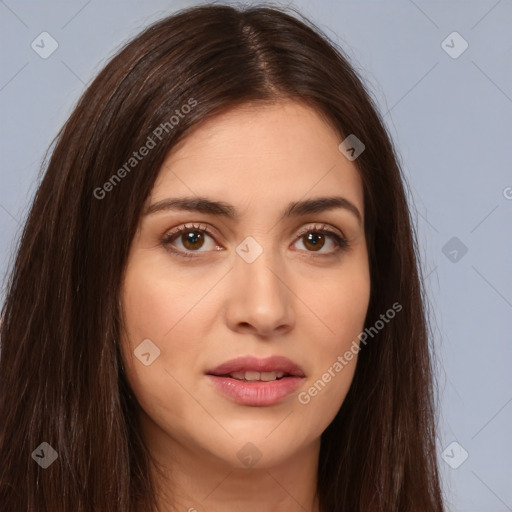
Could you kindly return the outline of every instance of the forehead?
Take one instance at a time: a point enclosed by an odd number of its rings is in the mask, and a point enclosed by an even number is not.
[[[353,163],[347,160],[338,149],[342,137],[314,110],[298,102],[285,101],[269,105],[244,105],[210,119],[203,123],[170,152],[164,162],[151,195],[151,201],[159,201],[171,195],[194,195],[220,198],[235,205],[262,202],[266,205],[281,204],[311,196],[341,194],[352,202],[363,212],[363,190],[359,172]]]

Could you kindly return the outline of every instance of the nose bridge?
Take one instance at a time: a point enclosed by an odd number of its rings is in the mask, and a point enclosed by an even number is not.
[[[279,253],[270,247],[266,247],[252,239],[246,240],[238,246],[231,278],[230,322],[234,324],[249,324],[258,331],[269,333],[275,328],[292,322],[290,298],[290,293],[286,285],[285,268],[279,258]]]
[[[263,245],[255,241],[252,237],[248,237],[249,240],[242,242],[237,249],[237,255],[234,266],[235,274],[235,280],[241,284],[243,288],[247,290],[251,296],[255,298],[260,295],[268,301],[278,298],[282,295],[282,289],[283,285],[280,279],[276,276],[283,272],[283,267],[280,262],[277,252],[273,250],[269,243],[264,249]]]

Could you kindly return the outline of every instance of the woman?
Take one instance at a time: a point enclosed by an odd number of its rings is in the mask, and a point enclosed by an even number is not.
[[[245,9],[205,5],[180,12],[151,26],[122,49],[87,89],[59,136],[26,223],[2,313],[0,375],[0,501],[5,511],[154,511],[307,510],[312,512],[353,511],[443,511],[436,457],[433,390],[428,331],[416,243],[399,166],[388,135],[365,88],[339,50],[306,21],[269,7]]]

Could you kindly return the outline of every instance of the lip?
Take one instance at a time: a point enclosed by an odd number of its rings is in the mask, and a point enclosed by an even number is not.
[[[219,392],[229,399],[241,405],[256,406],[268,406],[278,404],[295,391],[303,381],[305,375],[301,367],[289,359],[282,356],[274,356],[262,359],[250,356],[246,356],[228,361],[206,372],[208,378]],[[281,371],[288,375],[278,380],[266,382],[261,381],[253,382],[242,381],[229,377],[229,373],[246,371],[268,372],[275,371]]]
[[[207,374],[219,376],[226,375],[235,372],[255,371],[262,372],[281,371],[296,377],[305,377],[304,373],[301,367],[286,357],[280,356],[274,356],[262,359],[251,356],[244,356],[226,362],[206,372]]]

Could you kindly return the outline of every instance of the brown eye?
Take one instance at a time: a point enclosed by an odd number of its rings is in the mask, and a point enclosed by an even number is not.
[[[313,253],[318,253],[318,256],[328,256],[337,254],[341,250],[347,248],[349,244],[346,239],[336,232],[324,226],[320,227],[310,227],[299,234],[299,237],[295,243],[301,242],[306,252]]]
[[[170,251],[175,254],[187,257],[192,257],[208,251],[223,249],[216,244],[212,234],[206,226],[198,225],[189,225],[187,226],[181,226],[164,236],[162,240],[162,245]]]
[[[311,232],[303,236],[304,242],[304,246],[309,249],[313,251],[318,251],[324,246],[325,242],[325,238],[324,234]]]
[[[188,231],[181,235],[181,240],[184,247],[188,250],[195,250],[199,249],[203,246],[204,242],[204,236],[202,232],[198,231]]]

